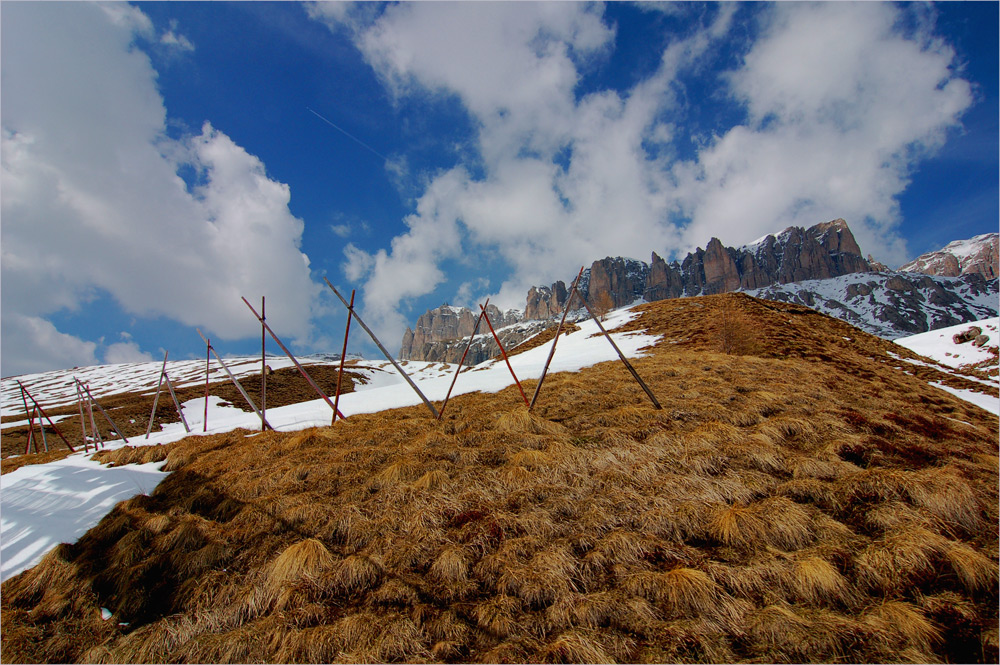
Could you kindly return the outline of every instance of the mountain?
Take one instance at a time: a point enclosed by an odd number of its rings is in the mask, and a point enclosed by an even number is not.
[[[894,339],[997,315],[998,280],[984,280],[979,274],[971,273],[956,278],[914,273],[883,272],[879,273],[855,273],[822,280],[811,280],[765,287],[746,291],[749,295],[770,300],[801,304],[848,322],[863,330],[887,339]]]
[[[969,274],[978,274],[987,279],[996,279],[1000,273],[998,265],[1000,234],[990,233],[976,236],[967,240],[960,240],[952,242],[940,250],[924,254],[899,268],[899,272],[914,272],[951,277]]]
[[[845,219],[838,219],[807,228],[791,227],[738,248],[726,247],[716,237],[681,260],[668,263],[653,251],[650,264],[628,258],[610,257],[595,261],[581,276],[579,290],[588,303],[617,308],[636,302],[744,291],[760,297],[808,305],[889,339],[992,316],[997,313],[997,234],[988,234],[965,241],[957,241],[904,267],[922,265],[929,270],[935,265],[955,267],[954,275],[939,273],[894,272],[870,258],[865,259]],[[426,312],[417,322],[418,333],[408,329],[404,335],[401,356],[408,359],[458,361],[465,346],[452,321],[452,315],[440,308]],[[539,326],[520,325],[521,321],[546,321],[561,314],[568,298],[566,282],[558,281],[549,286],[533,287],[529,290],[523,315],[512,309],[498,326],[518,324],[500,335],[505,347],[516,344],[539,331]],[[499,350],[491,339],[473,344],[472,357],[481,361]],[[466,310],[467,327],[470,332],[476,315]]]
[[[419,317],[414,329],[407,328],[403,337],[400,355],[402,359],[457,362],[461,354],[453,359],[445,358],[446,354],[439,348],[435,348],[434,344],[441,341],[462,339],[472,334],[479,314],[467,308],[450,306],[446,304],[426,312]],[[518,310],[501,311],[494,305],[488,305],[486,309],[494,328],[502,328],[518,322],[523,318]],[[490,336],[487,324],[482,322],[479,332]]]

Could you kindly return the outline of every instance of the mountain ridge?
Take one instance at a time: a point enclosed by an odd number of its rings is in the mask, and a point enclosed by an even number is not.
[[[593,262],[582,274],[578,290],[588,303],[616,309],[641,300],[652,302],[665,299],[739,291],[810,306],[889,339],[977,319],[996,313],[996,234],[986,234],[967,240],[954,241],[941,250],[923,255],[894,272],[870,257],[865,258],[845,219],[837,219],[807,228],[791,227],[739,247],[725,247],[717,237],[679,261],[668,262],[653,251],[649,263],[625,257],[608,257]],[[444,306],[427,311],[403,337],[400,354],[404,359],[457,362],[463,351],[477,315],[470,310]],[[562,314],[569,294],[566,282],[559,280],[548,286],[533,286],[528,291],[523,312],[514,309],[503,312],[491,306],[489,315],[505,346],[519,343],[548,326],[544,322]],[[472,342],[469,362],[482,362],[500,351],[490,337]],[[836,284],[820,285],[824,280],[838,280]],[[809,287],[795,287],[807,282]]]

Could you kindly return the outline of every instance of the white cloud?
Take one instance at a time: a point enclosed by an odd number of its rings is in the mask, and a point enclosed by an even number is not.
[[[356,282],[365,278],[371,270],[374,265],[374,258],[369,254],[357,247],[352,243],[348,243],[343,250],[347,260],[342,265],[342,270],[349,281]]]
[[[129,363],[150,361],[154,359],[151,353],[142,351],[137,343],[123,335],[124,341],[111,344],[104,350],[104,364],[110,364]]]
[[[184,52],[190,52],[194,51],[194,45],[186,36],[175,32],[176,26],[161,35],[159,43],[173,50]]]
[[[50,370],[54,368],[67,368],[97,364],[95,353],[97,344],[58,331],[52,323],[42,318],[24,315],[14,312],[5,312],[3,316],[3,333],[0,339],[2,363],[2,375],[6,377]]]
[[[746,56],[742,67],[728,75],[732,94],[748,108],[749,124],[730,129],[700,152],[697,162],[676,165],[679,200],[691,220],[684,237],[688,248],[714,234],[737,245],[789,225],[807,225],[841,216],[849,221],[863,249],[889,264],[900,264],[906,257],[906,248],[896,229],[900,221],[897,197],[908,185],[910,172],[919,160],[943,144],[947,129],[958,125],[961,113],[972,103],[970,83],[954,76],[952,50],[924,33],[908,39],[899,31],[900,10],[885,3],[779,3],[769,15],[770,23]]]
[[[138,315],[163,315],[226,339],[254,334],[256,325],[239,298],[266,295],[278,333],[304,337],[310,333],[310,306],[319,289],[309,278],[308,258],[299,249],[303,223],[288,211],[289,187],[268,178],[262,162],[206,123],[200,134],[173,141],[165,136],[166,113],[148,57],[133,45],[134,30],[151,31],[142,14],[127,5],[99,6],[83,3],[23,3],[4,8],[2,137],[2,260],[4,335],[14,314],[39,318],[63,308],[75,309],[96,290],[107,291],[125,310]],[[176,172],[184,164],[201,174],[195,191],[189,191]]]
[[[493,299],[501,306],[522,306],[527,287],[569,277],[583,263],[614,254],[647,258],[650,252],[687,251],[715,236],[736,245],[792,224],[807,226],[841,216],[849,220],[863,249],[888,262],[898,261],[907,251],[895,228],[900,224],[897,198],[917,161],[937,148],[971,102],[970,85],[954,74],[952,50],[931,36],[926,16],[917,15],[910,35],[900,30],[904,10],[885,3],[781,3],[761,9],[725,4],[711,6],[700,26],[667,42],[658,70],[623,93],[602,90],[578,97],[581,66],[606,56],[615,34],[593,7],[570,3],[406,3],[364,16],[341,6],[332,23],[350,26],[360,49],[391,93],[403,104],[410,96],[448,96],[460,99],[478,129],[476,164],[461,165],[431,177],[403,233],[372,255],[350,248],[344,270],[365,281],[365,305],[385,335],[399,334],[409,299],[430,293],[446,280],[442,263],[485,252],[498,253],[513,269]],[[694,105],[677,98],[685,77],[698,77],[703,88],[746,109],[745,124],[717,128],[714,136],[689,136],[686,116],[711,100]],[[735,45],[750,13],[763,27],[736,70],[717,78],[707,66],[722,40]],[[698,146],[693,159],[677,160],[686,140]]]

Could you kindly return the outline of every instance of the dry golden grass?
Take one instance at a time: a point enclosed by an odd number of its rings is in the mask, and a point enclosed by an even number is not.
[[[137,448],[100,454],[107,462],[137,462],[158,457],[173,471],[152,494],[124,502],[75,544],[57,547],[40,565],[5,582],[0,596],[2,659],[8,661],[339,662],[737,662],[997,661],[998,565],[997,419],[925,384],[937,375],[909,376],[895,367],[887,351],[909,358],[906,351],[803,308],[729,295],[642,305],[643,316],[625,326],[661,334],[664,340],[635,365],[665,407],[657,412],[617,362],[550,377],[533,412],[523,409],[516,388],[456,397],[442,423],[430,419],[421,406],[352,417],[332,427],[246,437],[247,431],[186,439],[157,450]],[[761,345],[750,355],[720,354],[716,342],[717,313],[727,303],[749,321]],[[100,621],[100,606],[113,610],[116,621]]]

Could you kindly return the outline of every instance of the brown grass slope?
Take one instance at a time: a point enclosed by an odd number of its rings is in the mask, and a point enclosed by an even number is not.
[[[126,437],[140,437],[145,435],[153,405],[155,390],[150,390],[149,394],[125,393],[98,397],[98,401]],[[0,455],[4,458],[0,468],[4,474],[26,464],[43,463],[70,453],[53,428],[46,421],[45,428],[50,453],[23,455],[28,438],[28,425],[4,429],[0,444]],[[319,398],[294,366],[273,371],[267,378],[267,408],[274,408]],[[84,446],[78,405],[57,408],[43,407],[49,416],[64,415],[69,416],[58,423],[59,432],[75,447]],[[310,365],[305,368],[312,379],[332,397],[336,387],[338,368],[332,365]],[[218,397],[247,412],[253,412],[234,385],[228,380],[211,383],[209,387],[210,394]],[[157,405],[153,430],[158,432],[163,424],[179,422],[176,409],[164,384]],[[260,406],[261,381],[259,373],[240,378],[240,383],[256,404]],[[176,389],[177,399],[181,402],[204,396],[204,384]],[[341,388],[344,393],[353,391],[354,382],[364,381],[365,377],[347,368]],[[105,418],[95,408],[94,415],[102,435],[105,439],[118,438]],[[25,420],[25,415],[3,417],[4,421]],[[88,419],[87,430],[90,435],[91,426]],[[36,421],[35,436],[39,436]],[[219,368],[213,361],[213,368]]]
[[[549,377],[535,414],[525,412],[515,389],[455,398],[443,423],[430,420],[422,406],[353,417],[330,428],[249,436],[244,432],[181,441],[151,453],[124,449],[107,460],[161,454],[172,474],[151,494],[123,502],[77,543],[56,548],[37,567],[5,582],[2,588],[2,657],[4,661],[162,662],[889,662],[908,661],[997,662],[998,580],[997,418],[952,397],[894,366],[885,342],[809,310],[730,295],[646,304],[636,326],[665,336],[647,357],[634,363],[666,408],[656,411],[618,362]],[[736,322],[728,354],[720,353],[720,321]],[[102,622],[99,607],[112,609],[114,619]]]

